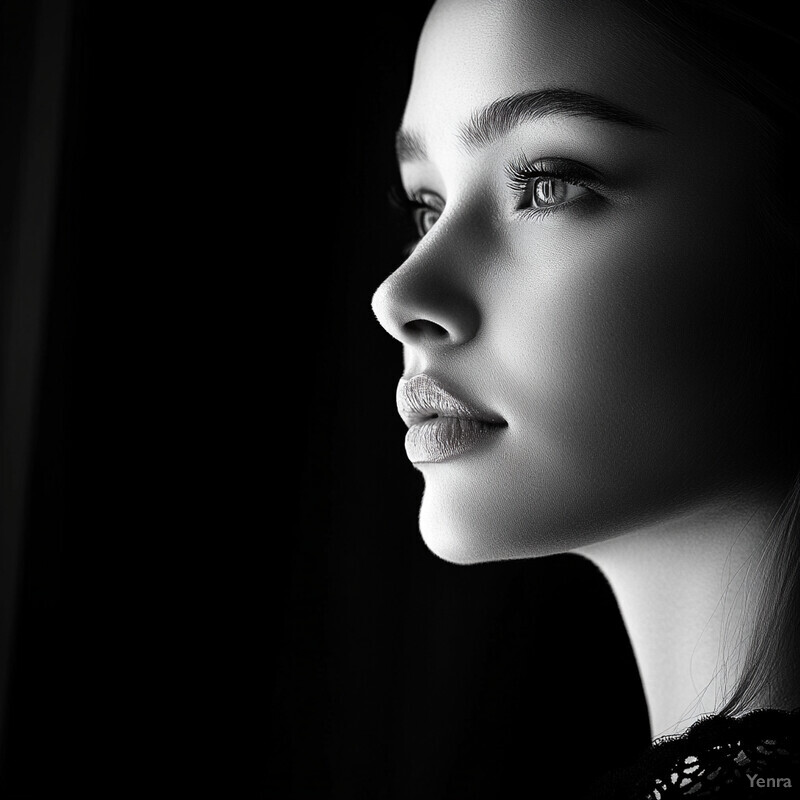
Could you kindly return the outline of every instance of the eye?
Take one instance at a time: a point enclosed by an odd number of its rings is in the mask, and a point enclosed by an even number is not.
[[[424,191],[416,193],[408,193],[406,205],[410,212],[418,237],[422,238],[431,230],[440,217],[444,210],[444,200],[437,195],[431,192]]]
[[[506,173],[509,178],[509,187],[517,196],[517,210],[536,214],[559,210],[574,203],[600,199],[597,189],[602,186],[598,174],[593,168],[578,162],[558,158],[546,159],[531,162],[523,155],[506,167]]]
[[[441,213],[440,211],[430,206],[420,204],[414,207],[412,211],[412,217],[416,226],[418,235],[422,237],[427,234],[440,217]]]
[[[412,253],[421,240],[434,226],[444,211],[445,201],[440,195],[426,190],[414,191],[408,191],[396,184],[389,192],[389,198],[392,206],[402,214],[406,223],[410,220],[414,228],[414,238],[402,249],[406,258]]]
[[[532,177],[529,181],[529,191],[528,205],[537,208],[548,208],[562,205],[588,193],[588,189],[553,176]]]

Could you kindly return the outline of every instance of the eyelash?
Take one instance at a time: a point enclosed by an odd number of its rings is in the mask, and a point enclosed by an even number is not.
[[[418,213],[426,211],[442,212],[423,200],[422,193],[407,192],[402,188],[395,186],[390,189],[389,199],[393,207],[401,212],[404,219],[411,220],[415,230],[413,237],[402,249],[403,256],[408,258],[425,235],[419,233],[417,218]]]
[[[519,203],[517,210],[525,216],[543,217],[563,210],[575,204],[599,198],[597,191],[599,184],[595,171],[591,168],[578,162],[561,159],[544,159],[531,161],[523,154],[508,164],[505,170],[508,180],[508,186],[516,195]],[[559,180],[569,184],[587,189],[590,193],[558,205],[547,207],[522,206],[533,180],[538,178]]]
[[[523,153],[506,166],[505,171],[508,178],[508,186],[517,197],[517,211],[523,215],[541,218],[563,210],[575,204],[599,198],[597,190],[599,186],[595,171],[591,168],[578,162],[561,159],[542,159],[531,162]],[[590,193],[558,205],[547,207],[522,206],[532,181],[538,178],[559,180],[569,184],[587,189]],[[390,193],[390,200],[395,207],[400,209],[406,217],[413,220],[417,233],[410,243],[403,248],[403,254],[408,257],[425,234],[419,234],[417,218],[419,213],[426,211],[443,212],[424,200],[424,193],[408,192],[394,186]]]

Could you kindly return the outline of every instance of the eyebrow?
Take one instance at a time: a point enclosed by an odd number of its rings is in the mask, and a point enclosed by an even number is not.
[[[532,92],[519,93],[494,101],[480,110],[473,112],[467,122],[462,125],[459,131],[459,138],[469,151],[474,151],[488,145],[507,134],[522,123],[554,116],[583,117],[646,131],[664,131],[662,127],[633,112],[595,95],[564,89],[545,89]],[[396,135],[396,149],[398,161],[402,163],[415,160],[423,160],[427,157],[423,139],[417,132],[401,128]]]
[[[395,147],[398,161],[401,163],[418,160],[424,160],[427,158],[426,149],[421,136],[409,130],[402,128],[396,132]]]

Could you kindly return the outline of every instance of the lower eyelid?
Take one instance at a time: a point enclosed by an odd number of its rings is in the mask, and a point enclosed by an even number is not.
[[[602,197],[590,189],[584,194],[558,205],[542,207],[528,206],[516,209],[516,212],[521,215],[541,218],[548,215],[568,209],[574,206],[593,205],[598,202],[602,202]]]

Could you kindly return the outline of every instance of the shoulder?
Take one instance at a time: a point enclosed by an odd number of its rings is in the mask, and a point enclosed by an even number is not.
[[[679,797],[702,798],[763,798],[763,788],[779,788],[796,789],[800,786],[800,707],[791,711],[763,708],[738,717],[714,715],[702,718],[681,735],[658,738],[636,762],[609,772],[587,796],[587,800],[668,800]]]

